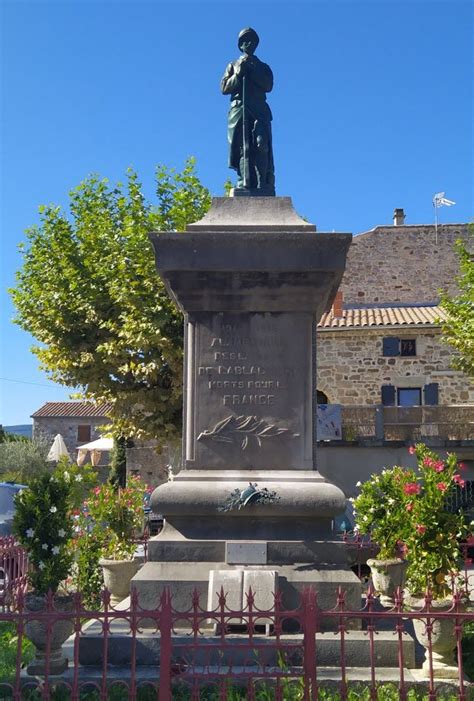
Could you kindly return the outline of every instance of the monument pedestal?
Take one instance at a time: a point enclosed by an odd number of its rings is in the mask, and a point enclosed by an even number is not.
[[[176,601],[187,608],[193,587],[206,594],[210,569],[257,567],[278,570],[285,606],[293,606],[296,593],[312,583],[320,591],[329,586],[334,606],[336,587],[343,585],[355,606],[360,600],[360,583],[347,567],[344,547],[332,535],[332,519],[345,509],[345,494],[317,472],[315,443],[316,365],[316,323],[330,306],[342,277],[351,235],[319,233],[294,212],[290,198],[272,197],[215,198],[207,215],[182,233],[152,233],[158,271],[170,295],[185,314],[184,410],[183,469],[174,480],[158,487],[152,495],[151,508],[165,517],[165,529],[150,542],[149,562],[133,580],[143,606],[155,600],[163,586],[169,586]],[[235,506],[235,494],[244,493],[250,482],[259,493]]]

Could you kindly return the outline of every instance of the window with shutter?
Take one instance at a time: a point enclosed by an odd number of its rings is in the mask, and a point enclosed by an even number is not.
[[[400,339],[395,337],[385,337],[383,340],[383,356],[396,356],[400,355]]]
[[[91,425],[78,425],[77,430],[77,443],[83,443],[91,441]]]

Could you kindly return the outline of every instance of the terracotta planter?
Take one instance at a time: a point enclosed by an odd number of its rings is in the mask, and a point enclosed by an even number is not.
[[[28,674],[35,675],[44,675],[48,666],[48,674],[55,675],[63,673],[68,666],[68,659],[63,656],[62,645],[73,632],[74,625],[72,617],[67,620],[53,620],[49,629],[49,665],[46,664],[46,654],[48,646],[48,624],[43,620],[30,619],[25,626],[25,634],[35,647],[35,658],[27,667]],[[40,613],[44,612],[47,607],[46,595],[31,593],[25,596],[25,610],[29,612]],[[58,612],[72,612],[74,608],[74,601],[72,596],[55,596],[53,602],[52,618]]]
[[[395,596],[398,588],[403,589],[405,583],[406,571],[408,566],[408,562],[399,558],[379,560],[374,558],[366,561],[371,571],[372,581],[375,592],[379,595],[381,604],[385,607],[393,607],[395,604]]]
[[[434,600],[430,605],[431,612],[429,616],[432,626],[431,641],[433,677],[444,679],[457,679],[459,675],[459,669],[455,660],[454,653],[457,643],[455,629],[455,614],[448,618],[436,619],[436,611],[449,611],[454,608],[452,600],[445,599],[443,600]],[[419,619],[413,619],[414,630],[418,642],[426,649],[425,658],[422,668],[429,676],[430,665],[429,658],[429,639],[426,627],[428,614],[423,612],[423,617]],[[413,611],[422,611],[425,605],[424,599],[408,596],[406,600],[407,607]]]
[[[138,570],[140,565],[136,560],[122,560],[100,559],[99,563],[103,571],[104,584],[111,594],[111,605],[115,606],[130,594],[130,583],[132,578]]]

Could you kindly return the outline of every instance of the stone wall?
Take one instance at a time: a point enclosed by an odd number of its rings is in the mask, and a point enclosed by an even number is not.
[[[354,237],[348,256],[346,270],[340,287],[344,296],[344,302],[363,305],[372,304],[437,302],[439,298],[439,288],[445,288],[452,292],[456,290],[454,280],[458,270],[458,260],[453,245],[458,238],[468,240],[468,225],[449,224],[438,227],[438,242],[436,242],[434,225],[412,226],[382,226]]]
[[[318,330],[317,388],[327,395],[329,403],[348,405],[381,404],[381,385],[391,384],[397,387],[422,387],[427,384],[436,382],[439,386],[439,405],[474,403],[474,387],[462,373],[454,371],[450,366],[451,349],[441,342],[440,330],[435,328],[412,328],[408,329],[367,329],[328,331]],[[416,338],[417,352],[416,357],[383,357],[383,337]]]
[[[77,447],[85,442],[77,441],[78,429],[79,425],[91,425],[91,437],[89,442],[97,439],[102,436],[98,428],[111,422],[107,417],[68,417],[35,417],[33,420],[33,438],[38,440],[42,439],[50,443],[52,443],[56,435],[60,433],[65,441],[67,448],[72,459],[77,458]],[[109,462],[109,454],[103,451],[99,465],[107,465]]]
[[[169,465],[171,465],[173,474],[177,474],[180,468],[180,451],[177,447],[162,446],[160,451],[158,441],[146,441],[134,440],[134,448],[127,448],[126,454],[127,458],[127,473],[140,476],[142,480],[151,486],[155,487],[167,481],[169,476]]]
[[[358,481],[362,482],[368,480],[372,474],[381,472],[382,469],[397,465],[413,469],[417,463],[415,457],[409,454],[407,446],[399,447],[386,447],[341,446],[334,443],[320,443],[317,449],[317,466],[322,475],[326,477],[343,490],[347,497],[356,497],[360,491],[356,486]],[[454,452],[467,468],[463,475],[465,479],[470,481],[474,480],[474,448],[464,447],[455,447],[448,452]],[[447,455],[445,450],[435,448],[443,458]]]

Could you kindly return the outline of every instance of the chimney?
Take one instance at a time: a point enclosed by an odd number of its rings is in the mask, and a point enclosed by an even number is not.
[[[343,294],[342,290],[338,290],[334,299],[332,307],[332,313],[334,317],[339,318],[343,317]]]
[[[393,225],[396,226],[400,226],[404,224],[405,220],[405,214],[403,208],[396,208],[394,209],[393,220]]]

